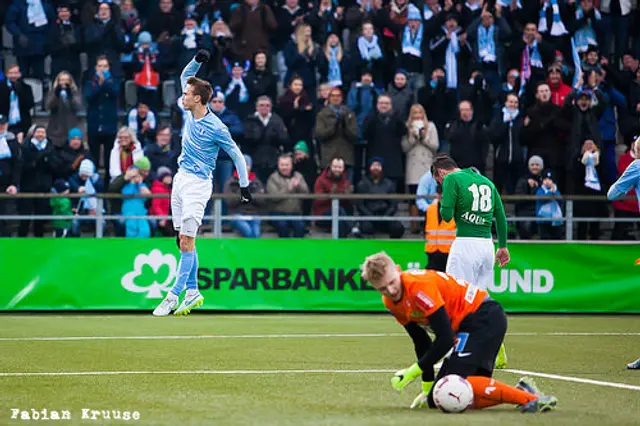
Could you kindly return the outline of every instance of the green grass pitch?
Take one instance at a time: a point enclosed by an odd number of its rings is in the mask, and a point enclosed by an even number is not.
[[[511,316],[506,344],[511,369],[606,382],[609,386],[581,383],[553,378],[535,378],[544,392],[559,397],[558,411],[538,415],[522,414],[509,405],[451,416],[434,410],[412,411],[408,407],[419,391],[418,382],[399,395],[390,386],[391,371],[406,367],[414,361],[411,341],[388,315],[208,315],[197,312],[186,318],[155,318],[150,315],[0,315],[0,425],[40,424],[243,425],[450,425],[640,425],[640,371],[625,371],[626,363],[640,356],[640,316]],[[11,419],[12,409],[69,410],[72,421],[28,422]],[[82,421],[82,408],[140,412],[139,421]],[[19,376],[6,373],[132,372],[128,374],[86,375],[41,375]],[[494,377],[514,385],[521,373],[500,371]],[[76,339],[28,339],[36,337],[80,337]],[[620,388],[621,384],[632,385],[633,389]],[[276,374],[272,370],[289,371]]]

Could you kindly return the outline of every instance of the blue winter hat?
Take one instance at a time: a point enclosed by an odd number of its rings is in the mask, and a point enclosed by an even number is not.
[[[410,20],[416,20],[420,21],[421,19],[421,15],[419,10],[414,4],[410,3],[409,2],[408,9],[407,19]]]
[[[69,189],[69,185],[65,179],[59,178],[54,182],[53,187],[54,191],[59,194],[63,193],[65,190]]]
[[[75,139],[73,138],[78,138],[82,139],[83,137],[83,132],[78,128],[73,128],[69,130],[68,135],[68,140]]]
[[[138,39],[137,40],[139,44],[151,44],[152,42],[152,38],[151,34],[147,31],[143,31],[138,35]]]
[[[375,156],[370,158],[368,165],[371,166],[372,163],[377,162],[384,168],[384,158],[379,156]]]

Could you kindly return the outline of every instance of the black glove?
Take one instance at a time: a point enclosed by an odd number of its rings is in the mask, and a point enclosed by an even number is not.
[[[55,95],[59,97],[61,93],[61,92],[63,89],[62,85],[58,85],[55,89]]]
[[[199,49],[201,50],[198,50],[195,56],[195,58],[196,62],[201,63],[205,63],[209,61],[210,57],[211,56],[209,51],[204,49]]]
[[[243,204],[247,204],[251,202],[252,200],[252,196],[250,192],[248,187],[242,187],[240,188],[241,196],[241,203]]]

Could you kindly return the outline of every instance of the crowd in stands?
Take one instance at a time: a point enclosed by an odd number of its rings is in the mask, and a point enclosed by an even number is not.
[[[57,236],[79,236],[82,216],[97,215],[96,193],[135,194],[168,194],[177,168],[183,113],[176,104],[163,102],[164,82],[174,81],[199,48],[210,49],[213,58],[197,72],[215,88],[209,107],[227,126],[248,160],[252,192],[283,195],[280,200],[259,200],[246,206],[227,199],[224,213],[241,216],[230,225],[246,238],[260,238],[262,223],[240,217],[253,214],[276,215],[271,224],[280,237],[304,237],[309,224],[286,216],[332,214],[329,199],[293,199],[287,194],[380,194],[380,200],[340,201],[340,215],[395,216],[399,205],[384,195],[403,193],[434,196],[437,188],[429,169],[436,153],[449,152],[461,168],[472,167],[492,178],[501,194],[536,195],[602,195],[635,156],[628,148],[640,132],[640,10],[632,0],[221,0],[3,0],[0,16],[13,51],[4,51],[0,89],[0,193],[84,193],[83,198],[17,199],[19,215],[65,215],[77,218],[52,222]],[[173,234],[169,220],[126,219],[127,216],[170,215],[169,199],[128,198],[106,202],[103,213],[125,215],[121,221],[111,221],[115,235],[133,237]],[[340,221],[340,236],[364,236],[382,233],[399,239],[406,231],[402,221]],[[517,201],[515,215],[562,219],[564,206],[559,200]],[[214,177],[216,192],[239,193],[238,177],[229,156],[221,150]],[[562,220],[517,223],[518,238],[563,238]],[[606,217],[611,206],[595,201],[575,202],[574,217]],[[34,116],[33,78],[44,82],[45,125]],[[20,220],[18,235],[44,236],[46,222]],[[615,217],[640,218],[635,201],[613,203]],[[578,227],[578,239],[601,239],[598,223]],[[423,216],[431,199],[417,199],[408,206],[411,216]],[[615,225],[614,239],[633,239],[629,223]],[[13,200],[0,199],[0,216],[12,210]],[[134,86],[136,105],[128,105],[124,92]],[[0,237],[11,230],[0,220]],[[330,222],[318,221],[318,228],[329,228]]]

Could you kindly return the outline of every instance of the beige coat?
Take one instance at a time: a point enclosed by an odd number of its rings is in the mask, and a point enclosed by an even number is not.
[[[302,214],[302,199],[287,198],[285,194],[309,194],[309,189],[302,175],[298,172],[293,172],[291,177],[286,178],[276,171],[269,176],[267,183],[267,194],[281,194],[284,198],[274,199],[270,200],[270,211],[273,213],[287,213]],[[298,184],[294,188],[290,188],[290,183],[294,178],[298,180]]]
[[[408,134],[403,137],[401,144],[402,148],[406,155],[406,167],[405,180],[407,185],[417,185],[421,177],[430,169],[439,146],[439,140],[436,125],[432,122],[428,122],[425,133],[421,139],[417,129],[413,128],[408,128]]]

